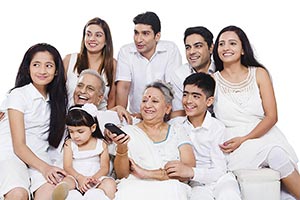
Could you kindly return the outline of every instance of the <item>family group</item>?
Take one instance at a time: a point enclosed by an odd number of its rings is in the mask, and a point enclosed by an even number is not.
[[[247,36],[241,28],[233,25],[227,26],[220,31],[215,39],[210,30],[202,26],[189,27],[185,30],[183,39],[187,63],[183,64],[179,49],[173,42],[161,40],[161,25],[159,17],[153,12],[145,12],[134,17],[133,43],[125,45],[119,50],[117,60],[113,56],[113,44],[110,29],[105,20],[97,17],[88,21],[83,30],[80,52],[66,55],[63,59],[55,47],[46,43],[39,43],[32,46],[26,51],[19,67],[15,82],[1,105],[0,122],[0,199],[11,200],[111,200],[130,200],[134,199],[159,200],[242,200],[239,184],[233,172],[239,169],[251,169],[268,168],[280,172],[281,192],[281,199],[300,199],[300,175],[297,167],[298,157],[284,135],[276,126],[278,116],[275,95],[270,74],[266,67],[257,60]],[[117,126],[114,130],[107,128],[106,123],[112,123]]]

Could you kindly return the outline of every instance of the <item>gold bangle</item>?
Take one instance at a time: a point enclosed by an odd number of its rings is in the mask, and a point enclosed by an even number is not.
[[[121,156],[119,157],[126,156],[128,153],[128,147],[127,150],[123,153],[118,152],[117,146],[116,148],[116,155]]]
[[[118,153],[120,152],[116,151],[116,155],[121,156],[119,157],[126,156],[128,153],[128,149],[127,151],[123,153]]]

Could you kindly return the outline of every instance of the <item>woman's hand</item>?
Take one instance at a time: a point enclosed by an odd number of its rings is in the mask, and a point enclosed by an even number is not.
[[[102,133],[104,133],[104,137],[105,141],[109,144],[110,144],[114,141],[110,138],[111,133],[112,134],[109,130],[105,129],[104,128],[104,132]]]
[[[138,165],[131,159],[130,160],[130,166],[131,174],[141,179],[146,179],[147,177],[147,170],[146,170],[142,168]]]
[[[127,146],[128,143],[130,139],[129,135],[123,135],[125,134],[118,135],[109,131],[110,130],[105,129],[104,134],[105,132],[105,137],[108,137],[108,140],[112,141],[118,145],[119,147],[119,145],[123,146]]]
[[[49,182],[51,184],[55,185],[62,181],[62,179],[68,174],[62,169],[54,166],[48,165],[48,166],[44,168],[42,172],[41,172],[44,177],[46,178],[47,182]]]
[[[224,153],[231,153],[237,149],[245,140],[243,137],[236,137],[234,138],[233,138],[225,142],[224,143],[219,145],[221,149]]]

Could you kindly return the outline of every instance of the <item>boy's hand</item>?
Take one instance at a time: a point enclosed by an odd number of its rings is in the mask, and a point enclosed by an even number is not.
[[[180,161],[174,160],[176,161],[170,161],[165,165],[165,169],[167,173],[167,174],[170,178],[177,179],[182,181],[189,180],[194,177],[194,172],[192,168],[184,164]]]

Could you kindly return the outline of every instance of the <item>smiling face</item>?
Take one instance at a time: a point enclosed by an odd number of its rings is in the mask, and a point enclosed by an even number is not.
[[[45,51],[41,52],[37,52],[33,57],[30,63],[29,69],[30,73],[30,76],[32,80],[32,84],[38,89],[40,93],[45,94],[47,85],[53,80],[56,72],[56,66],[52,56],[48,51]]]
[[[192,122],[194,118],[195,119],[201,118],[206,115],[205,114],[209,106],[212,105],[213,101],[213,97],[209,97],[207,98],[206,94],[199,88],[195,85],[186,85],[183,92],[182,103],[187,116]]]
[[[91,74],[85,74],[79,78],[77,85],[74,92],[74,103],[82,105],[86,103],[91,103],[96,105],[97,106],[99,105],[103,97],[103,94],[101,94],[101,84],[98,78],[95,76]]]
[[[229,64],[236,63],[240,63],[241,56],[245,53],[244,52],[242,47],[242,43],[238,36],[235,32],[231,31],[228,31],[221,34],[220,37],[218,45],[218,54],[221,60],[223,61],[224,65]]]
[[[140,24],[136,24],[135,26],[134,33],[134,41],[137,51],[146,58],[149,59],[151,58],[155,51],[157,42],[159,41],[160,37],[160,33],[158,33],[155,35],[153,30],[151,27],[151,25]]]
[[[140,106],[140,110],[143,120],[154,121],[163,121],[165,114],[166,114],[170,113],[171,109],[171,105],[166,103],[166,102],[165,98],[163,94],[160,90],[156,88],[151,87],[147,89],[146,89],[144,93],[142,98],[142,102]]]
[[[208,48],[208,44],[200,34],[192,34],[188,36],[187,36],[185,40],[186,56],[186,58],[189,64],[198,72],[202,71],[203,72],[207,73],[210,63],[210,59],[213,48],[212,46]]]
[[[90,25],[86,28],[85,35],[84,39],[86,48],[89,53],[98,53],[102,51],[105,45],[106,40],[104,31],[103,31],[102,27],[98,25],[93,24],[91,25]]]

